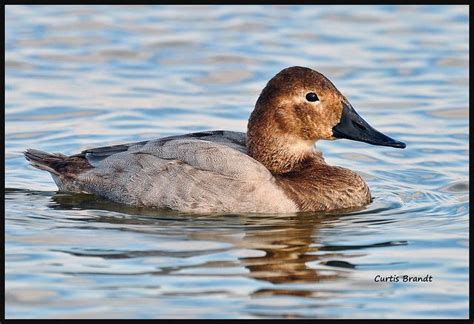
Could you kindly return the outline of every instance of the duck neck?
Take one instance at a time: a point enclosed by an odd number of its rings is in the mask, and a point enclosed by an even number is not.
[[[261,131],[249,127],[247,134],[247,149],[250,156],[261,163],[270,171],[274,174],[283,174],[301,169],[307,159],[315,154],[314,142],[300,139],[294,136],[280,133],[276,130]]]

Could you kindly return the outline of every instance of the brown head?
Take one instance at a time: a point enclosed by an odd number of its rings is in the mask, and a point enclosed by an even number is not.
[[[394,140],[375,130],[356,113],[349,102],[325,76],[318,72],[308,68],[295,66],[284,69],[271,79],[263,90],[249,119],[247,137],[248,154],[263,164],[274,173],[285,173],[293,170],[309,156],[313,155],[313,144],[319,140],[333,140],[339,138],[345,138],[380,145],[405,148],[405,144]]]

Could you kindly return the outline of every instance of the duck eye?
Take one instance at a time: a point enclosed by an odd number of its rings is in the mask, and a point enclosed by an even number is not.
[[[314,102],[319,100],[319,99],[316,93],[312,92],[306,94],[306,99],[311,102]]]

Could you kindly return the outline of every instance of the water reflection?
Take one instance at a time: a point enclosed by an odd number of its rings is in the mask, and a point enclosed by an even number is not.
[[[253,231],[246,231],[245,235],[242,240],[237,246],[265,252],[263,256],[257,257],[239,258],[242,265],[250,271],[249,276],[256,279],[266,281],[275,284],[270,287],[257,289],[251,295],[255,297],[264,296],[279,296],[286,295],[290,296],[309,297],[317,293],[316,283],[334,281],[345,277],[345,272],[327,269],[323,270],[312,268],[310,264],[317,264],[326,258],[340,258],[345,256],[343,252],[339,253],[328,252],[323,254],[316,254],[320,249],[321,243],[318,237],[320,229],[326,225],[322,217],[296,217],[286,220],[286,225],[271,229],[261,229]],[[307,288],[302,289],[301,285]]]
[[[115,203],[92,195],[82,194],[56,193],[51,198],[50,208],[57,210],[107,211],[117,213],[122,217],[115,217],[108,213],[104,216],[94,216],[87,220],[92,223],[104,223],[125,225],[121,230],[151,233],[156,228],[168,228],[171,232],[173,227],[178,227],[186,236],[183,240],[217,241],[231,244],[233,249],[251,250],[259,255],[238,257],[239,264],[232,263],[232,267],[239,265],[249,270],[247,276],[274,284],[313,283],[336,280],[344,277],[346,272],[335,269],[318,270],[310,267],[308,263],[328,258],[336,259],[340,258],[347,259],[349,255],[344,254],[344,250],[359,249],[380,246],[389,246],[391,242],[362,246],[324,246],[318,239],[319,229],[329,226],[347,213],[343,212],[328,214],[314,214],[308,213],[288,216],[276,215],[191,215],[168,210],[133,207]],[[147,251],[101,254],[97,252],[92,253],[82,252],[67,252],[77,256],[90,256],[108,258],[127,258],[166,255],[164,251]],[[312,295],[311,290],[291,289],[281,289],[277,286],[273,289],[256,290],[253,295],[284,294],[301,296],[305,294]],[[211,271],[215,267],[223,267],[222,263],[210,264],[206,263],[193,266],[179,267],[151,272],[156,275],[164,275],[184,269],[203,268]],[[341,268],[355,268],[347,262],[332,261],[324,264]],[[189,251],[185,253],[172,252],[174,256],[187,257],[201,253],[206,253],[210,251]],[[129,229],[131,224],[147,226],[145,230]],[[324,253],[315,253],[319,251],[328,251]],[[123,217],[125,213],[131,217]],[[199,232],[194,232],[197,227]]]

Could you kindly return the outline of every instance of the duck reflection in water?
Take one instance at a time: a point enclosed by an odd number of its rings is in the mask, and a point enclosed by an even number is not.
[[[318,235],[321,229],[330,227],[341,217],[342,213],[322,214],[306,213],[285,216],[279,215],[233,215],[223,216],[182,214],[174,211],[160,210],[148,208],[137,208],[111,202],[93,195],[58,193],[52,197],[51,209],[65,209],[104,210],[128,214],[134,217],[114,217],[107,213],[102,216],[92,216],[89,221],[129,225],[134,224],[148,226],[139,232],[158,232],[163,236],[162,228],[169,228],[176,236],[176,227],[179,226],[187,241],[209,241],[230,243],[233,250],[241,250],[262,251],[261,256],[247,256],[239,257],[238,261],[214,261],[196,265],[187,265],[170,268],[162,268],[152,274],[161,275],[175,273],[180,270],[206,268],[206,269],[242,266],[249,270],[247,276],[275,284],[308,284],[341,279],[348,275],[341,268],[353,268],[349,262],[336,261],[338,267],[327,267],[326,260],[345,259],[352,256],[340,251],[334,251],[320,244]],[[310,296],[316,293],[313,287],[304,289],[300,286],[293,289],[281,288],[277,285],[269,289],[260,289],[253,292],[252,296],[283,295]],[[176,257],[190,257],[204,252],[191,251],[187,253],[177,253]],[[140,252],[140,256],[161,254],[154,250],[148,254]],[[103,255],[104,258],[118,257],[108,253]],[[122,257],[134,257],[129,252]],[[127,231],[133,231],[137,228],[128,228]],[[205,251],[205,255],[214,251]],[[322,269],[315,269],[319,264]],[[236,276],[234,273],[225,276]],[[194,229],[190,231],[187,226]],[[243,276],[240,272],[237,276]]]

